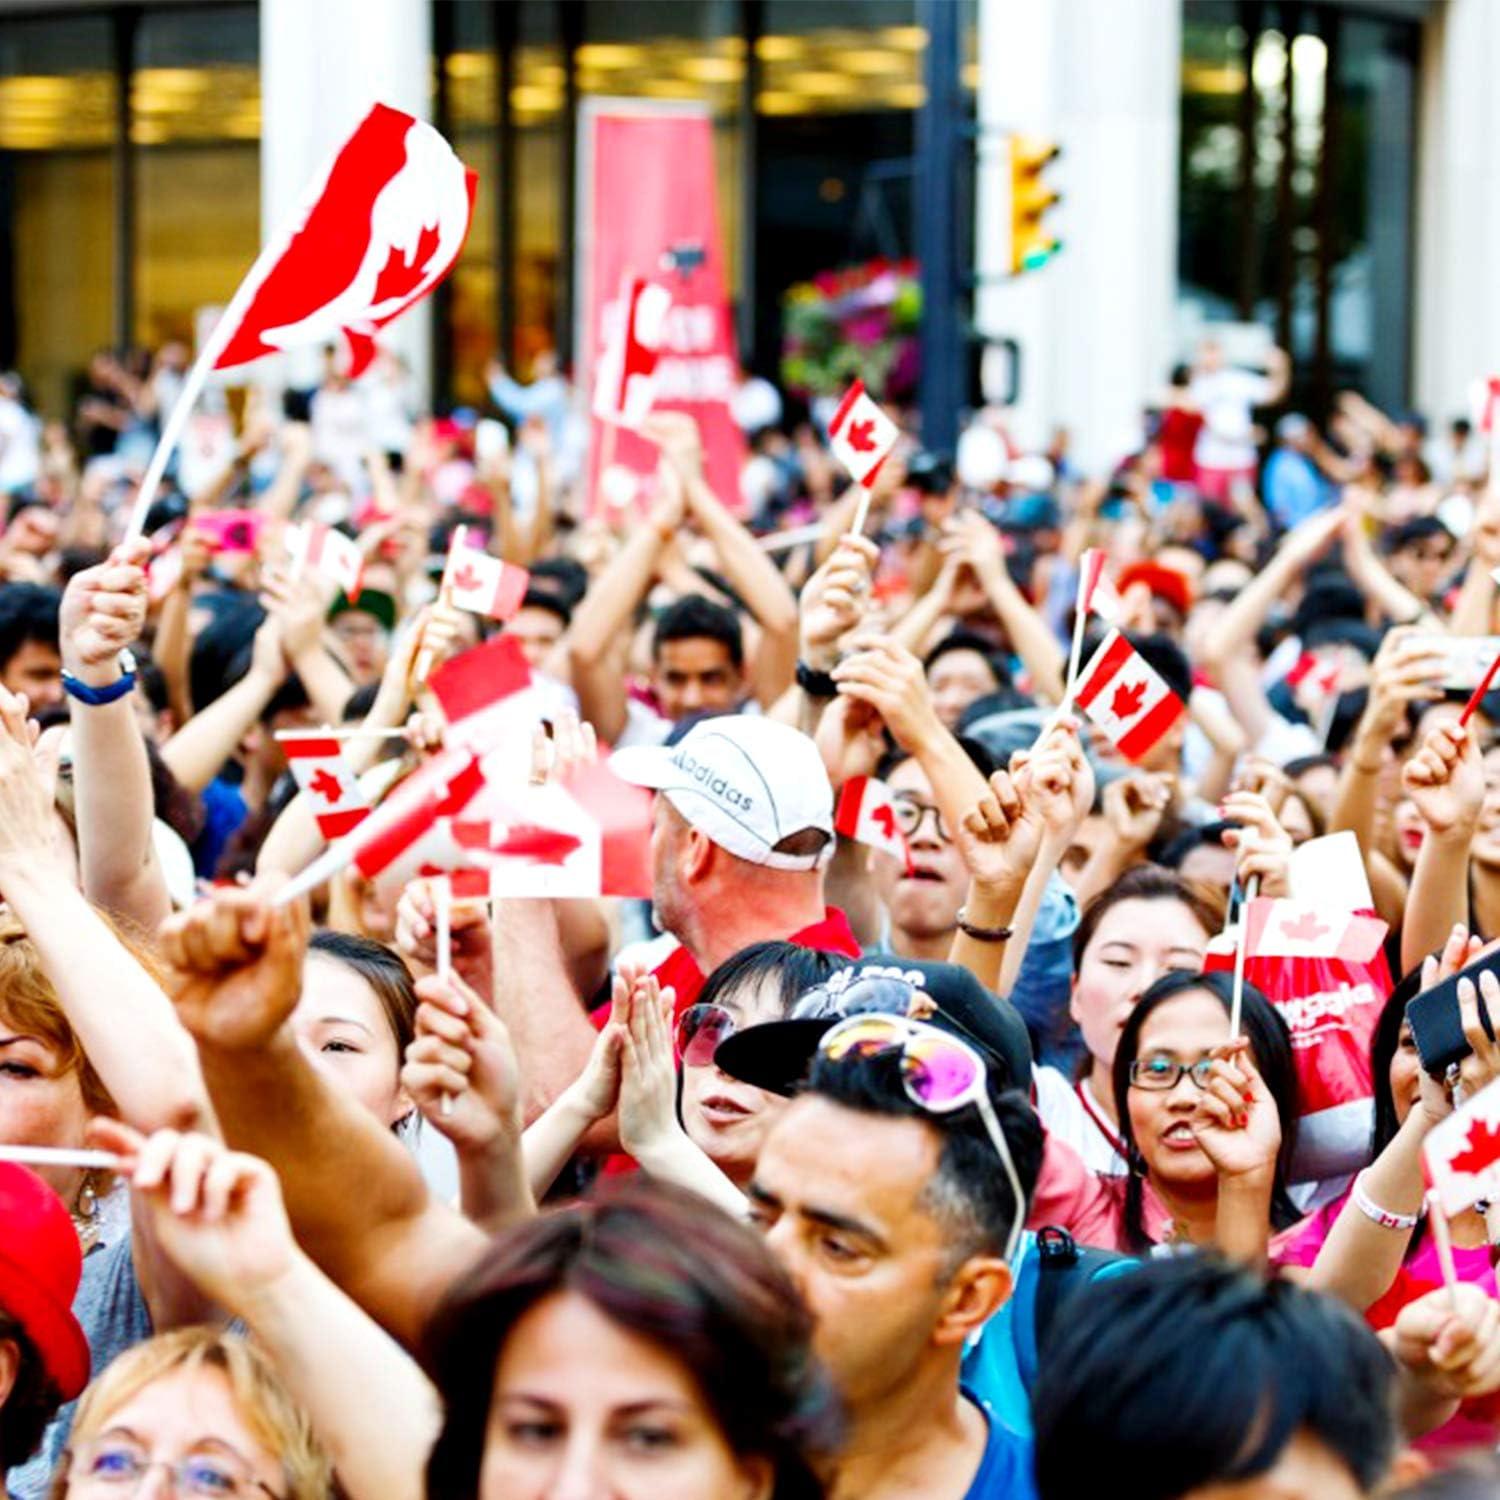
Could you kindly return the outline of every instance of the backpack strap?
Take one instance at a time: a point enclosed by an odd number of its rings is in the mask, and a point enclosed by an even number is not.
[[[1092,1247],[1080,1247],[1067,1230],[1057,1226],[1045,1226],[1036,1232],[1036,1271],[1033,1316],[1026,1320],[1029,1348],[1022,1354],[1021,1337],[1018,1331],[1018,1355],[1027,1389],[1032,1389],[1038,1364],[1047,1347],[1051,1331],[1059,1310],[1072,1292],[1094,1280],[1116,1274],[1134,1263],[1133,1258],[1116,1252]]]

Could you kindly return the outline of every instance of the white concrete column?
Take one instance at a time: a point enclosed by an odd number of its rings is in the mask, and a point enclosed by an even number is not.
[[[262,116],[261,171],[262,237],[285,222],[296,210],[307,185],[374,102],[381,101],[430,121],[432,98],[431,0],[260,0]],[[430,389],[430,300],[407,312],[380,339],[406,356],[416,376],[424,401]],[[296,384],[315,377],[320,364],[317,350],[288,356],[289,376]]]
[[[1416,226],[1414,405],[1439,424],[1467,411],[1469,382],[1480,376],[1500,373],[1500,169],[1500,92],[1494,85],[1500,73],[1500,7],[1491,0],[1448,0],[1434,8],[1424,27],[1421,65]]]
[[[1009,284],[981,286],[976,299],[978,325],[985,334],[1014,337],[1022,344],[1022,395],[1013,426],[1026,446],[1040,446],[1057,424],[1071,429],[1075,457],[1090,469],[1113,462],[1139,433],[1141,406],[1164,381],[1174,354],[1182,0],[980,0],[980,124],[1056,139],[1065,153],[1049,172],[1065,199],[1051,214],[1064,249],[1046,268]],[[981,240],[975,260],[983,268],[986,248]]]

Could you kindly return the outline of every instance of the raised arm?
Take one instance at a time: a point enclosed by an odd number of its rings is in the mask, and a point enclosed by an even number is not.
[[[293,1238],[276,1173],[260,1158],[231,1151],[210,1137],[163,1132],[147,1137],[111,1121],[98,1121],[92,1132],[97,1144],[118,1154],[135,1191],[135,1210],[168,1260],[197,1287],[205,1301],[242,1321],[271,1360],[332,1460],[342,1493],[352,1500],[423,1500],[427,1457],[442,1421],[437,1395],[415,1362],[304,1254]]]
[[[1420,624],[1428,630],[1444,631],[1445,626],[1429,604],[1399,582],[1376,553],[1365,526],[1364,514],[1346,501],[1346,518],[1343,533],[1345,563],[1352,578],[1363,594],[1387,618],[1399,624]]]
[[[205,1079],[226,1141],[267,1160],[279,1175],[297,1240],[332,1280],[408,1347],[414,1347],[449,1285],[471,1265],[486,1243],[483,1233],[428,1194],[416,1163],[399,1141],[347,1092],[324,1079],[304,1055],[288,1023],[299,996],[309,923],[304,901],[273,908],[263,888],[224,889],[163,925],[160,942],[172,969],[170,985],[180,1018],[197,1041]]]
[[[273,519],[288,520],[296,509],[306,472],[312,461],[312,432],[309,423],[289,422],[283,428],[280,441],[281,462],[272,480],[258,500],[257,508]]]
[[[325,723],[336,724],[342,720],[344,710],[355,686],[325,643],[325,620],[334,595],[333,585],[311,570],[294,577],[284,569],[267,574],[264,585],[269,611],[280,622],[282,645],[292,671],[298,676],[313,708]]]
[[[1436,725],[1403,769],[1402,784],[1426,825],[1426,834],[1419,849],[1405,906],[1401,932],[1401,970],[1408,973],[1427,955],[1440,949],[1454,928],[1469,921],[1468,863],[1470,847],[1485,798],[1485,775],[1473,726],[1458,727],[1456,722]]]
[[[207,1118],[205,1095],[192,1043],[175,1018],[168,998],[74,885],[56,847],[49,793],[32,754],[23,701],[0,688],[0,893],[34,945],[63,1012],[125,1120],[147,1130],[169,1125],[190,1129]]]
[[[663,551],[681,526],[685,508],[680,485],[674,482],[654,506],[646,524],[635,527],[626,543],[589,587],[573,616],[567,639],[573,684],[579,697],[581,717],[592,724],[601,738],[612,743],[618,739],[627,721],[626,686],[616,665],[615,652],[621,635],[629,631],[633,614],[650,588]]]
[[[1492,633],[1497,592],[1496,570],[1500,568],[1500,499],[1490,490],[1477,503],[1471,534],[1473,551],[1449,619],[1449,628],[1457,635],[1487,635]],[[1500,475],[1494,481],[1500,484]]]
[[[999,531],[976,510],[959,513],[949,524],[950,538],[957,546],[979,580],[1016,653],[1030,675],[1037,695],[1055,703],[1061,701],[1067,664],[1066,654],[1043,618],[1024,597],[1007,569]]]
[[[131,691],[108,702],[91,704],[75,697],[71,714],[74,797],[80,868],[84,894],[113,914],[149,932],[168,912],[171,904],[153,846],[154,803],[149,764]],[[60,618],[60,640],[64,670],[94,692],[116,688],[125,676],[119,653],[137,640],[146,616],[147,594],[144,564],[150,544],[140,539],[116,550],[105,563],[74,575],[64,592]]]
[[[1334,509],[1316,514],[1289,533],[1269,563],[1248,583],[1215,623],[1204,644],[1204,663],[1213,670],[1234,713],[1255,746],[1270,726],[1272,711],[1260,682],[1260,665],[1254,649],[1254,637],[1274,604],[1288,593],[1307,566],[1330,546],[1345,523],[1342,513]]]
[[[163,675],[175,724],[184,725],[193,714],[189,667],[191,650],[190,620],[195,586],[209,565],[212,554],[208,539],[189,522],[178,541],[181,563],[179,574],[160,609],[153,644],[153,659]]]
[[[682,484],[688,510],[715,549],[726,576],[761,627],[762,636],[753,666],[755,695],[762,704],[772,704],[791,683],[796,662],[798,618],[797,603],[784,577],[744,526],[736,520],[706,482],[701,435],[695,420],[683,412],[657,411],[643,425],[643,435],[658,443]]]

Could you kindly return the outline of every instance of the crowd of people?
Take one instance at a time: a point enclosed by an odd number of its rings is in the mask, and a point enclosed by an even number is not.
[[[1238,370],[1210,340],[1144,413],[1140,444],[1105,474],[1079,472],[1060,434],[1046,455],[1018,453],[1003,410],[976,412],[952,455],[903,437],[872,483],[867,522],[815,415],[757,384],[740,494],[714,493],[692,416],[656,410],[641,429],[660,455],[638,498],[616,505],[589,474],[587,402],[551,361],[523,381],[492,365],[486,410],[423,414],[398,360],[306,392],[215,394],[138,538],[124,535],[141,471],[189,351],[94,357],[68,419],[42,424],[11,377],[0,396],[0,1475],[7,1500],[166,1494],[282,1500],[752,1500],[1251,1500],[1500,1496],[1500,1201],[1452,1217],[1453,1281],[1424,1212],[1423,1143],[1457,1105],[1500,1077],[1500,984],[1459,985],[1464,1060],[1433,1078],[1418,1058],[1405,1008],[1500,942],[1500,690],[1459,714],[1497,645],[1500,479],[1465,427],[1431,448],[1423,424],[1346,394],[1320,425],[1287,409],[1288,361]],[[343,778],[375,812],[454,742],[432,675],[498,637],[513,639],[533,689],[484,722],[541,788],[597,766],[650,793],[650,898],[457,894],[443,868],[351,863],[294,900],[284,890],[327,849],[330,830],[288,767],[286,731],[336,731]],[[1230,972],[1250,893],[1292,899],[1305,846],[1346,833],[1385,942],[1368,962],[1256,959]],[[1125,639],[1186,707],[1133,762],[1074,703],[1079,671],[1109,627],[1084,607],[1079,568],[1102,551]],[[454,531],[529,575],[504,620],[457,608],[443,578]],[[296,525],[341,531],[363,555],[358,588],[342,590],[287,541]],[[890,797],[886,848],[853,839],[837,809],[863,777]]]

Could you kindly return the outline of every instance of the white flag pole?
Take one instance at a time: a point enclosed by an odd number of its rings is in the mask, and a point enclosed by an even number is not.
[[[0,1161],[29,1166],[52,1166],[94,1169],[119,1170],[123,1163],[121,1158],[110,1152],[88,1149],[59,1148],[13,1144],[0,1144]]]
[[[350,862],[352,855],[346,847],[347,838],[330,846],[299,874],[293,878],[274,895],[271,902],[272,907],[281,907],[306,894],[344,869]]]
[[[1243,999],[1244,973],[1248,936],[1248,917],[1250,904],[1257,898],[1259,887],[1259,876],[1251,876],[1247,881],[1239,915],[1239,930],[1237,940],[1233,976],[1230,1021],[1230,1040],[1238,1038],[1241,1033],[1241,1016]]]
[[[451,907],[452,888],[447,876],[440,876],[432,886],[435,921],[436,975],[441,982],[450,982],[452,974]],[[443,1118],[451,1117],[453,1107],[453,1096],[445,1091],[440,1097],[440,1113]]]
[[[856,487],[858,494],[857,506],[854,518],[848,530],[848,535],[863,536],[872,498],[869,486],[860,483]]]
[[[1459,1312],[1456,1289],[1458,1281],[1455,1265],[1449,1222],[1438,1193],[1434,1190],[1427,1193],[1426,1206],[1444,1282],[1447,1287],[1451,1309],[1455,1314]]]

